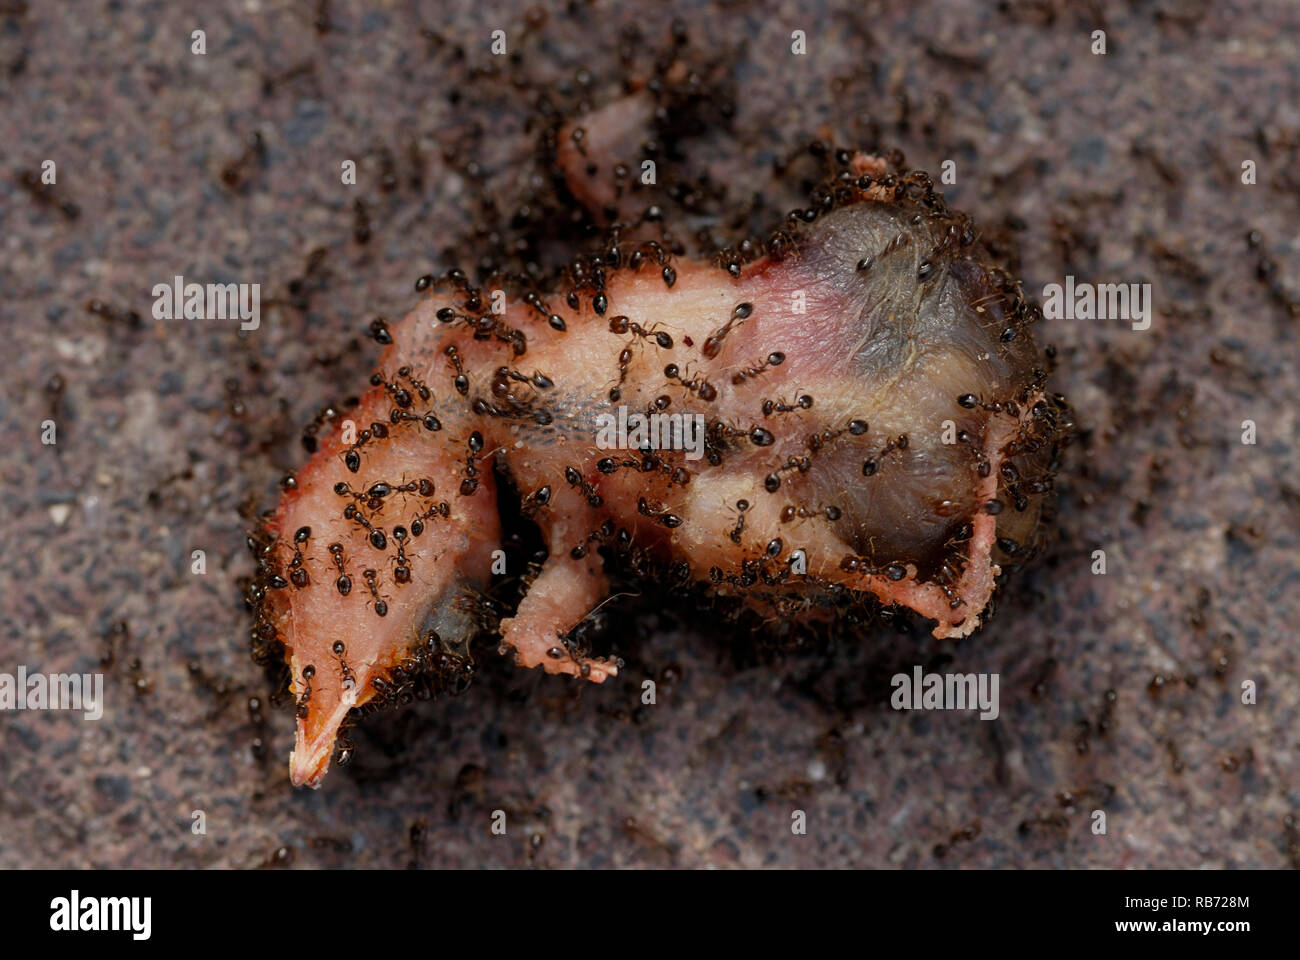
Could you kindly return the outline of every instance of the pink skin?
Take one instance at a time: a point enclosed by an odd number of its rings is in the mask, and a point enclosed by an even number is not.
[[[389,425],[389,438],[363,443],[357,473],[345,464],[342,422],[306,467],[268,525],[280,574],[287,577],[296,548],[312,582],[268,590],[266,610],[288,650],[293,694],[303,702],[290,772],[296,785],[319,786],[347,711],[375,696],[373,681],[397,664],[426,630],[469,630],[453,611],[460,592],[487,587],[500,537],[493,468],[507,472],[524,498],[549,486],[550,501],[532,511],[550,555],[513,615],[499,622],[499,634],[519,665],[601,682],[618,673],[618,663],[574,654],[560,640],[606,598],[609,586],[595,538],[605,520],[663,563],[687,563],[692,581],[708,582],[715,567],[732,580],[715,584],[717,593],[741,596],[768,615],[836,583],[934,620],[937,637],[964,637],[978,626],[1000,568],[993,558],[997,519],[982,508],[998,495],[1005,445],[1032,435],[1037,389],[1013,390],[1024,360],[977,325],[998,318],[995,305],[973,307],[970,335],[938,339],[924,329],[889,339],[904,367],[864,374],[861,283],[850,268],[829,279],[816,257],[755,260],[734,279],[710,264],[679,260],[671,287],[651,256],[641,268],[610,271],[604,290],[609,307],[599,316],[587,291],[575,311],[550,294],[545,312],[514,298],[498,321],[527,337],[522,357],[498,337],[475,340],[467,323],[437,319],[444,307],[465,314],[465,291],[438,284],[392,332],[378,368],[394,387],[412,387],[400,367],[433,392],[428,403],[415,398],[410,412],[437,414],[443,429],[429,432],[417,421],[389,424],[392,390],[374,386],[348,416],[358,431],[375,421]],[[663,470],[598,469],[602,460],[640,459],[636,450],[601,449],[596,416],[617,410],[608,395],[616,385],[629,412],[644,413],[659,396],[671,398],[666,413],[702,414],[736,433],[718,466],[662,450]],[[861,543],[905,543],[935,521],[930,503],[942,518],[969,522],[970,533],[945,585],[924,579],[905,551],[861,559]],[[375,549],[361,525],[340,513],[354,498],[334,492],[340,481],[361,492],[381,481],[393,486],[422,478],[434,482],[433,496],[392,493],[366,517],[387,536],[386,549]],[[393,529],[445,500],[450,516],[429,518],[422,536],[404,541],[412,580],[397,583]],[[505,396],[552,413],[554,422],[540,427],[529,411],[515,417],[475,414],[471,401],[508,404]],[[1020,400],[1015,413],[962,409],[953,399],[965,391]],[[747,591],[737,580],[747,560],[782,576],[778,585]],[[971,435],[959,452],[937,446],[939,424],[951,420]],[[460,492],[473,431],[482,435],[474,492]],[[341,543],[352,590],[344,597],[337,589],[332,543]],[[740,304],[750,304],[748,315],[734,321],[714,357],[703,350]],[[550,379],[545,388],[511,379],[492,390],[500,367]],[[447,347],[454,347],[470,384],[467,397],[456,393]],[[851,532],[827,516],[828,506],[850,511],[851,500],[863,511]],[[736,384],[732,374],[760,364],[774,350],[786,360]],[[933,478],[932,499],[886,486],[919,482],[914,477]],[[388,614],[379,617],[362,570],[372,568]],[[877,185],[855,197],[862,210],[892,198]],[[710,402],[680,383],[693,377],[707,380],[718,392]],[[882,160],[858,156],[854,173],[884,173]],[[879,476],[864,477],[861,464],[884,447]],[[831,223],[822,241],[837,245],[852,227]],[[836,435],[811,453],[808,437],[825,430]],[[763,478],[777,470],[783,480],[776,493],[764,489]],[[300,526],[311,526],[310,541],[297,548],[292,537]],[[795,409],[764,414],[766,400],[780,400]],[[547,312],[562,315],[567,332],[551,329]],[[809,456],[807,475],[782,465]],[[742,499],[748,503],[740,536],[733,540]],[[884,444],[910,433],[911,443],[891,451]],[[750,439],[754,427],[770,433],[770,445]],[[626,317],[628,333],[611,332],[614,317]],[[788,573],[800,549],[807,572]],[[870,424],[861,436],[845,429],[858,419]],[[620,351],[632,351],[620,386]],[[668,362],[682,369],[676,382],[664,376]],[[974,472],[981,455],[989,464],[987,477]],[[670,473],[675,466],[690,471],[688,483]],[[657,332],[671,336],[671,348],[655,343]],[[313,665],[309,699],[303,670]]]

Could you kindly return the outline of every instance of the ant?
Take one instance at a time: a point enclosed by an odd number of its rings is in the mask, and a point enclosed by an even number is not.
[[[454,381],[455,388],[460,395],[467,396],[469,388],[469,381],[464,371],[457,347],[453,344],[447,346],[444,352],[456,370]],[[442,315],[444,311],[440,310],[438,314],[439,319],[443,319]]]
[[[354,689],[356,684],[354,675],[346,661],[342,658],[345,651],[345,644],[341,641],[335,641],[332,647],[332,652],[338,659],[342,676],[342,685],[344,690],[350,691]]]
[[[390,562],[396,560],[398,565],[394,571],[394,578],[396,583],[405,584],[411,581],[410,563],[404,552],[404,543],[407,537],[407,532],[405,527],[398,525],[393,530],[393,537],[397,544],[397,557],[390,557]]]
[[[532,308],[538,313],[547,319],[549,325],[554,329],[560,332],[565,332],[567,328],[564,319],[550,308],[535,291],[530,291],[524,295],[524,303]]]
[[[711,402],[716,399],[718,394],[716,388],[706,380],[693,378],[689,380],[683,379],[682,372],[677,364],[668,364],[664,369],[664,376],[670,380],[677,380],[681,386],[694,393],[702,400],[706,402]],[[685,375],[689,376],[689,372]]]
[[[720,351],[724,340],[734,325],[747,319],[752,313],[752,303],[742,302],[735,306],[730,317],[724,325],[713,332],[706,340],[701,349],[702,355],[709,359],[715,358]]]
[[[353,228],[352,233],[354,241],[359,245],[363,246],[367,244],[371,238],[372,234],[370,219],[366,206],[361,198],[355,198],[353,209]]]
[[[636,337],[645,340],[653,338],[658,347],[665,349],[671,349],[673,345],[672,337],[666,332],[645,328],[635,321],[630,321],[628,317],[620,315],[612,318],[609,322],[609,328],[610,332],[621,335],[630,332]]]
[[[43,205],[55,207],[69,221],[77,219],[81,211],[79,205],[67,197],[60,196],[52,184],[43,183],[40,174],[33,170],[17,172],[17,182],[32,198]]]
[[[497,367],[492,388],[494,395],[501,396],[513,402],[517,399],[509,392],[509,380],[527,384],[539,389],[551,389],[555,383],[546,375],[536,371],[529,377],[518,371],[505,366]]]
[[[835,522],[841,518],[842,512],[839,507],[832,505],[819,509],[811,510],[801,504],[799,506],[789,505],[783,508],[780,519],[784,524],[796,518],[805,519],[815,516],[824,516],[828,521]]]
[[[682,518],[669,512],[665,508],[650,505],[644,497],[638,499],[638,512],[645,516],[656,520],[670,529],[680,526],[683,522]]]
[[[890,438],[876,456],[865,460],[862,467],[862,475],[868,477],[873,476],[879,470],[879,459],[895,450],[907,450],[909,443],[906,433],[894,438]]]
[[[289,294],[289,303],[292,308],[305,311],[309,305],[309,281],[314,289],[323,289],[328,274],[323,268],[324,261],[329,251],[324,247],[316,247],[310,251],[305,261],[302,276],[290,279],[286,286]]]
[[[393,155],[390,149],[384,145],[379,145],[378,150],[380,169],[380,175],[379,186],[382,193],[391,193],[398,185],[398,178],[396,174],[396,167]]]
[[[550,501],[552,491],[549,485],[545,485],[524,497],[521,505],[524,516],[530,517],[535,515],[539,509],[548,505]]]
[[[614,473],[621,468],[629,468],[640,472],[642,468],[642,462],[635,459],[629,458],[617,460],[611,457],[605,457],[598,461],[596,465],[597,470],[602,474],[609,475]]]
[[[137,311],[129,309],[124,310],[116,308],[95,297],[84,304],[87,312],[100,317],[108,322],[124,324],[134,329],[139,329],[142,325],[142,318]]]
[[[336,422],[341,412],[332,405],[326,405],[319,410],[311,422],[304,427],[302,432],[301,441],[304,448],[308,453],[315,453],[319,446],[316,436],[321,428],[326,422]]]
[[[657,345],[664,349],[671,349],[673,345],[672,337],[666,332],[647,329],[640,324],[622,315],[612,317],[608,324],[610,332],[621,335],[631,332],[636,339],[648,340],[652,338]],[[610,390],[610,403],[617,403],[621,398],[621,389],[626,380],[633,354],[630,347],[624,347],[619,354],[619,376],[618,385]]]
[[[384,386],[396,405],[403,410],[410,408],[413,402],[411,392],[398,384],[388,380],[382,372],[374,372],[369,379],[372,386]],[[377,340],[382,343],[386,342],[381,336],[385,338],[387,343],[391,343],[391,335],[383,324],[382,319],[378,319],[371,324]],[[375,324],[380,324],[377,330]]]
[[[655,257],[656,261],[661,267],[661,276],[667,286],[671,288],[676,282],[676,270],[666,263],[668,256],[662,245],[652,240],[641,243],[629,258],[629,266],[634,270],[638,270],[646,258],[644,251],[648,248]]]
[[[425,526],[424,521],[438,516],[446,520],[450,515],[450,508],[448,502],[442,501],[418,515],[411,521],[410,530],[412,536],[418,537],[423,533]]]
[[[581,474],[574,466],[566,466],[565,471],[565,478],[570,486],[578,487],[586,498],[589,505],[594,508],[600,508],[603,504],[603,498],[595,492],[594,488]]]
[[[382,508],[382,496],[386,495],[387,489],[385,485],[379,484],[372,486],[371,492],[364,493],[352,490],[347,482],[341,481],[334,484],[333,491],[340,496],[351,496],[359,503],[365,503],[373,512]],[[382,492],[375,491],[375,487],[379,487]]]
[[[576,560],[580,560],[587,556],[589,543],[606,543],[610,540],[614,533],[612,521],[605,520],[599,529],[588,534],[584,541],[571,549],[570,556]]]
[[[387,616],[388,608],[386,601],[379,596],[376,582],[377,571],[373,569],[367,569],[363,571],[363,576],[370,591],[374,602],[374,608],[377,615],[381,617]]]
[[[476,430],[471,433],[467,441],[469,452],[466,461],[466,476],[460,486],[460,495],[469,496],[474,494],[478,487],[479,482],[477,478],[478,471],[475,462],[475,458],[484,449],[484,440],[481,432]]]
[[[621,390],[622,386],[626,380],[630,363],[632,358],[632,352],[629,347],[625,347],[620,351],[619,358],[619,377],[617,386],[610,389],[609,394],[609,399],[611,403],[616,403],[620,401],[622,394]]]
[[[250,170],[254,163],[264,161],[265,155],[265,147],[261,133],[255,130],[248,138],[248,143],[243,153],[237,158],[227,163],[222,169],[220,176],[222,183],[231,190],[237,190],[245,184],[250,176]]]
[[[782,465],[767,475],[764,480],[764,486],[768,493],[774,493],[781,487],[781,473],[796,470],[801,473],[807,473],[811,466],[811,459],[807,457],[796,457],[792,456]]]
[[[740,544],[744,527],[745,513],[750,507],[749,501],[742,499],[737,501],[736,507],[739,512],[736,525],[728,537],[735,543]]]
[[[411,368],[408,364],[398,368],[398,375],[410,382],[415,389],[421,400],[428,402],[432,395],[427,385],[421,380],[413,376]]]
[[[303,668],[302,675],[304,683],[304,689],[297,702],[296,709],[296,714],[299,719],[306,719],[309,709],[308,705],[310,701],[312,690],[311,681],[315,675],[315,665],[308,664]]]
[[[747,379],[757,377],[768,368],[781,365],[785,359],[785,353],[778,351],[774,351],[761,363],[738,371],[732,375],[732,385],[740,385]]]
[[[433,481],[427,478],[421,478],[417,481],[408,481],[391,488],[394,493],[406,493],[417,492],[422,497],[430,497],[435,491],[435,485]]]
[[[290,580],[296,588],[300,589],[309,585],[310,579],[307,569],[303,566],[302,546],[307,543],[311,535],[311,527],[303,526],[296,531],[294,536],[295,550],[293,558],[290,564]]]
[[[797,409],[810,409],[813,405],[813,398],[807,394],[799,396],[794,405],[788,404],[782,399],[765,399],[762,405],[762,410],[764,417],[768,417],[774,412],[780,413],[791,412]]]
[[[340,574],[336,582],[337,589],[342,596],[346,596],[350,593],[352,582],[345,570],[342,545],[336,542],[329,545],[328,549]]]
[[[372,438],[379,439],[384,439],[388,437],[388,430],[386,425],[380,422],[373,422],[368,429],[363,429],[358,436],[357,440],[344,454],[344,464],[350,472],[357,473],[360,468],[360,458],[359,449]]]
[[[355,504],[349,504],[344,509],[343,514],[344,518],[355,521],[368,531],[370,544],[377,550],[385,550],[387,545],[387,538],[383,531],[375,528],[367,518],[360,512]]]
[[[828,431],[810,436],[807,441],[809,448],[815,451],[828,442],[842,436],[845,431],[837,430],[835,431]],[[851,436],[858,437],[865,435],[869,430],[870,426],[868,421],[858,418],[849,421],[846,429]]]

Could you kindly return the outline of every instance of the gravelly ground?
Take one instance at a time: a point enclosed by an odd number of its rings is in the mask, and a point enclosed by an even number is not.
[[[400,316],[412,303],[411,283],[464,237],[474,215],[464,162],[482,163],[488,191],[507,195],[531,146],[524,90],[482,74],[491,29],[527,34],[515,74],[546,87],[587,66],[599,80],[615,76],[618,30],[635,21],[659,45],[671,19],[663,3],[576,4],[529,28],[522,6],[487,2],[451,15],[430,3],[328,4],[328,32],[290,2],[51,4],[0,2],[0,318],[9,346],[0,404],[4,545],[0,584],[0,670],[93,671],[121,621],[102,721],[44,712],[0,715],[0,865],[256,866],[287,846],[295,866],[645,865],[1278,867],[1300,861],[1283,819],[1300,805],[1295,641],[1299,516],[1297,300],[1300,296],[1300,8],[1286,3],[1001,3],[702,4],[677,7],[701,56],[733,73],[739,109],[731,129],[699,136],[687,161],[710,170],[735,199],[770,186],[771,160],[815,136],[898,145],[922,169],[955,159],[959,181],[945,193],[1008,246],[1030,291],[1064,278],[1153,284],[1154,323],[1049,320],[1040,333],[1061,349],[1058,383],[1088,430],[1063,477],[1059,542],[1036,568],[1014,580],[993,624],[961,645],[874,631],[832,653],[753,664],[746,640],[645,615],[618,642],[631,663],[620,683],[597,689],[513,671],[488,655],[481,681],[462,697],[387,715],[358,732],[359,758],[313,793],[288,786],[289,713],[269,713],[266,760],[255,758],[246,699],[267,689],[248,657],[237,579],[250,572],[239,505],[250,494],[269,506],[277,476],[305,459],[296,434],[317,408],[360,385],[378,349],[361,335],[372,315]],[[329,249],[304,309],[267,308],[255,333],[231,323],[153,320],[151,287],[172,278],[255,283],[280,299],[315,247]],[[915,663],[1002,673],[1001,720],[890,711],[888,676]],[[266,149],[233,190],[220,177],[256,129]],[[16,173],[58,163],[54,202],[32,196]],[[387,195],[373,186],[387,147],[403,182]],[[365,200],[374,236],[363,246],[352,235],[354,198]],[[343,189],[336,173],[343,158],[361,159],[362,185]],[[638,710],[641,679],[662,678],[658,705]],[[423,153],[423,187],[410,185],[409,137]],[[510,811],[508,836],[489,834],[488,813]],[[141,321],[87,313],[92,297]],[[793,29],[808,32],[808,56],[789,55]],[[790,835],[794,808],[808,811],[808,836]],[[1090,54],[1090,31],[1107,30],[1108,54]],[[206,30],[207,55],[189,53],[190,31]],[[207,575],[190,574],[191,550],[207,551]],[[1108,813],[1106,836],[1088,830],[1093,808]],[[44,419],[57,422],[57,445],[39,443]],[[192,810],[207,812],[207,835],[190,833]],[[1258,185],[1239,182],[1246,159],[1258,163]],[[413,855],[408,831],[419,820],[428,832]],[[1244,419],[1257,423],[1258,444],[1240,443]],[[1090,572],[1097,548],[1107,551],[1107,575]],[[1257,684],[1257,704],[1239,703],[1245,680]]]

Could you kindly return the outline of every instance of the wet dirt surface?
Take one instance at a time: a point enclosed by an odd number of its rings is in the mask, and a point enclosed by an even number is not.
[[[679,611],[618,613],[610,630],[629,668],[602,689],[514,670],[483,645],[479,680],[465,695],[390,712],[356,729],[357,758],[314,791],[293,791],[285,767],[293,729],[289,708],[248,710],[270,687],[249,658],[239,579],[251,573],[241,502],[273,503],[277,477],[305,461],[300,429],[322,405],[360,391],[379,348],[364,333],[372,316],[401,317],[414,302],[413,279],[465,257],[479,195],[511,197],[533,144],[531,97],[546,88],[567,104],[583,97],[579,69],[591,70],[593,101],[619,76],[619,31],[639,23],[649,50],[665,44],[672,15],[659,3],[577,4],[543,18],[491,2],[448,16],[437,4],[327,4],[327,29],[290,3],[46,5],[0,2],[0,320],[9,345],[0,404],[4,561],[0,568],[0,671],[106,672],[103,719],[50,711],[0,714],[0,866],[529,866],[1280,867],[1300,861],[1286,818],[1300,806],[1295,641],[1300,505],[1297,455],[1300,165],[1300,9],[1284,3],[1100,4],[1086,13],[1067,3],[706,4],[677,7],[693,49],[735,81],[735,117],[684,141],[684,165],[709,172],[733,204],[798,188],[772,166],[817,136],[848,146],[895,146],[934,175],[953,159],[958,181],[943,192],[1010,252],[1028,292],[1065,279],[1153,285],[1151,329],[1122,320],[1046,320],[1037,334],[1060,351],[1055,387],[1069,396],[1084,431],[1062,474],[1057,543],[1035,566],[1013,577],[990,626],[961,643],[935,641],[922,629],[873,628],[827,652],[759,656],[753,640]],[[1001,718],[889,709],[890,676],[913,667],[1001,674]],[[179,275],[198,282],[261,283],[262,326],[242,333],[236,320],[154,320],[152,288]],[[48,159],[58,164],[52,196],[22,185]],[[517,41],[518,64],[489,54],[493,29]],[[358,186],[339,184],[340,163],[358,160]],[[507,811],[507,836],[490,833],[492,810]],[[640,703],[645,678],[658,681],[656,705]],[[1091,54],[1092,30],[1106,30],[1107,54]],[[807,55],[790,53],[793,30],[807,32]],[[207,53],[191,54],[191,30],[203,28]],[[791,834],[794,810],[806,811],[807,835]],[[1256,162],[1258,184],[1240,182],[1244,160]],[[44,420],[56,422],[57,444],[40,443]],[[1106,835],[1092,833],[1093,810],[1106,811]],[[206,573],[191,573],[192,550],[205,551]],[[1257,443],[1242,444],[1243,420],[1255,422]],[[371,232],[359,243],[358,198]],[[397,182],[383,189],[388,152]]]

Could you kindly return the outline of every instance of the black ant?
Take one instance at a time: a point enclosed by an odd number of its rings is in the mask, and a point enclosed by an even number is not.
[[[762,411],[765,418],[775,412],[780,413],[791,412],[798,409],[810,409],[813,405],[813,398],[807,393],[797,398],[796,403],[792,405],[787,403],[782,399],[765,399],[762,405]]]
[[[440,308],[434,316],[443,323],[460,322],[472,327],[476,341],[494,337],[499,341],[510,346],[515,356],[525,355],[527,348],[526,335],[490,313],[483,313],[484,305],[480,290],[469,285],[463,271],[453,270],[441,282],[453,281],[460,285],[467,295],[463,306],[470,314],[461,314],[449,307]],[[417,280],[416,289],[422,291],[439,282],[427,275]],[[454,346],[449,346],[445,352],[459,365]],[[462,378],[458,376],[456,389],[460,390]],[[469,384],[465,381],[466,390]]]
[[[761,363],[738,371],[732,375],[732,385],[740,385],[747,379],[757,377],[769,367],[781,365],[785,359],[785,353],[778,351],[774,351]]]
[[[531,517],[536,514],[539,508],[547,506],[550,501],[552,492],[549,485],[545,485],[524,497],[521,507],[525,516]]]
[[[374,372],[369,379],[372,386],[384,386],[396,405],[403,410],[409,409],[414,401],[410,391],[396,383],[388,380],[382,372]],[[391,344],[391,337],[386,326],[382,326],[382,318],[372,322],[372,331],[379,342],[384,343],[385,339],[379,339],[382,335]],[[377,330],[374,324],[381,324]]]
[[[609,322],[609,328],[610,332],[621,335],[630,332],[635,336],[641,339],[646,340],[653,338],[657,346],[664,349],[671,349],[673,345],[672,337],[666,332],[645,328],[635,321],[630,321],[628,317],[620,315],[612,318]]]
[[[656,520],[668,528],[676,528],[682,524],[682,518],[669,512],[664,508],[657,506],[651,506],[645,498],[638,498],[638,512],[645,516]]]
[[[461,483],[459,492],[463,496],[471,496],[477,490],[479,482],[477,478],[478,471],[475,462],[475,458],[484,449],[484,440],[482,434],[478,431],[473,431],[467,441],[469,452],[466,461],[465,478]]]
[[[340,574],[336,582],[336,587],[341,595],[346,596],[350,593],[352,582],[345,570],[342,545],[336,542],[329,545],[328,549]]]
[[[356,441],[344,454],[344,463],[349,471],[355,473],[359,471],[361,462],[359,451],[372,437],[376,439],[384,439],[388,437],[388,430],[386,425],[380,422],[373,422],[368,429],[361,430]]]
[[[736,507],[739,512],[736,525],[729,537],[735,543],[740,544],[744,526],[744,515],[750,506],[749,502],[745,499],[737,500]]]
[[[345,651],[345,644],[341,641],[336,641],[332,646],[332,652],[338,659],[342,676],[342,685],[345,690],[352,690],[355,686],[355,677],[348,664],[343,658]]]
[[[405,411],[398,407],[390,409],[389,419],[391,424],[396,425],[402,422],[421,422],[425,428],[431,432],[442,430],[442,424],[438,417],[432,413],[418,414]]]
[[[551,327],[556,330],[562,332],[566,331],[566,323],[561,316],[553,312],[536,291],[530,291],[524,295],[524,303],[531,307],[546,319]]]
[[[594,508],[600,508],[603,504],[603,498],[595,492],[594,488],[581,474],[577,469],[568,465],[565,469],[565,478],[570,486],[578,487],[586,498],[589,505]]]
[[[673,345],[672,337],[667,332],[650,330],[623,315],[612,317],[609,323],[609,330],[616,335],[630,333],[643,340],[653,339],[658,346],[665,349],[671,349]],[[619,353],[619,374],[618,385],[610,390],[609,397],[611,403],[617,403],[621,398],[621,389],[626,380],[633,354],[630,347],[624,347]]]
[[[435,491],[435,485],[433,481],[427,478],[421,478],[416,481],[409,481],[395,486],[391,488],[391,492],[398,493],[409,493],[416,492],[422,497],[430,497]]]
[[[701,349],[702,355],[709,359],[715,358],[720,351],[724,340],[734,325],[747,319],[752,313],[752,303],[742,302],[735,306],[730,317],[724,325],[713,332],[706,340]]]
[[[448,502],[442,501],[412,519],[410,529],[412,536],[418,537],[423,533],[425,526],[424,521],[438,516],[446,520],[450,515],[450,508]]]
[[[413,376],[411,368],[408,364],[398,368],[398,375],[411,383],[422,401],[428,402],[431,397],[431,392],[427,385],[419,379]]]
[[[367,209],[361,198],[355,198],[353,209],[353,228],[352,233],[354,241],[359,245],[365,246],[371,238],[372,234],[370,221]]]
[[[454,379],[454,385],[457,392],[463,396],[468,395],[469,381],[465,374],[458,350],[454,344],[447,346],[444,352],[456,370],[456,375]],[[443,311],[439,311],[440,318]]]
[[[310,251],[305,262],[302,275],[290,279],[286,285],[288,298],[272,297],[263,300],[263,306],[287,306],[300,311],[306,311],[310,304],[310,294],[325,288],[330,272],[322,267],[329,250],[323,247],[317,247]],[[332,358],[318,357],[316,361],[324,366],[338,361],[339,355]]]
[[[243,153],[237,158],[227,163],[222,169],[220,176],[222,183],[231,190],[236,190],[243,186],[249,178],[251,169],[254,163],[263,161],[265,156],[265,147],[260,131],[255,131],[248,137],[248,143]]]
[[[616,403],[620,401],[622,396],[621,389],[626,379],[632,358],[632,352],[630,348],[625,347],[620,351],[619,358],[619,374],[618,385],[610,389],[609,394],[609,399],[611,403]]]
[[[806,443],[810,450],[815,453],[827,444],[844,435],[845,430],[826,430],[815,434],[809,435],[806,439]],[[867,421],[860,419],[855,419],[850,421],[847,427],[847,432],[854,437],[862,436],[868,432],[869,426]]]
[[[377,571],[373,569],[367,569],[363,571],[363,576],[370,591],[374,602],[374,608],[377,615],[381,617],[387,616],[388,608],[386,601],[379,596],[376,581],[377,575]]]
[[[398,178],[396,174],[396,167],[392,151],[386,146],[380,145],[378,150],[380,169],[380,175],[379,186],[382,193],[390,193],[398,186]]]
[[[864,461],[862,469],[863,476],[873,476],[879,470],[879,459],[895,450],[907,450],[909,443],[906,433],[898,437],[887,440],[884,446],[875,456]]]
[[[305,719],[308,714],[308,705],[310,701],[312,690],[311,681],[315,675],[315,667],[309,663],[302,669],[302,676],[304,683],[304,689],[297,702],[296,709],[296,714],[299,719]]]
[[[404,552],[404,543],[407,537],[407,532],[405,527],[398,525],[393,530],[393,537],[397,544],[397,557],[390,557],[390,561],[395,560],[398,564],[394,571],[395,583],[404,584],[411,582],[411,573],[409,561]]]
[[[295,552],[290,564],[290,580],[296,588],[301,589],[309,584],[310,578],[306,569],[303,565],[302,545],[307,543],[311,535],[311,528],[307,526],[302,526],[294,534]]]
[[[664,376],[670,380],[677,380],[681,386],[694,393],[703,401],[710,402],[716,399],[718,394],[716,388],[706,380],[694,378],[688,380],[682,378],[682,373],[677,364],[668,364],[664,369]],[[689,372],[685,375],[689,376]]]
[[[842,512],[838,507],[833,505],[823,508],[812,510],[801,504],[797,506],[789,505],[783,508],[780,519],[783,523],[788,522],[796,518],[805,519],[815,516],[824,516],[827,520],[834,522],[840,519]]]
[[[142,325],[142,319],[139,313],[134,310],[116,308],[97,298],[88,301],[84,306],[87,312],[100,317],[108,322],[126,325],[133,329],[139,329]]]
[[[768,493],[774,493],[781,487],[781,474],[796,470],[801,473],[807,473],[811,467],[811,459],[807,457],[789,457],[786,462],[766,476],[764,480],[764,486]]]
[[[336,422],[341,413],[334,405],[326,405],[319,410],[311,422],[303,428],[301,439],[304,449],[309,453],[315,453],[320,445],[316,437],[321,427],[327,422]]]
[[[597,470],[602,474],[609,475],[614,473],[621,468],[628,468],[639,471],[642,469],[642,462],[634,459],[629,458],[621,460],[616,460],[611,457],[605,457],[598,461],[596,465]]]
[[[651,240],[642,243],[629,257],[629,266],[634,270],[639,269],[645,258],[644,251],[648,248],[655,258],[657,263],[661,266],[661,276],[667,286],[671,288],[676,282],[676,272],[674,268],[667,264],[667,254],[662,245],[655,241]]]
[[[491,389],[494,395],[515,405],[519,402],[517,396],[510,392],[509,380],[526,384],[538,389],[551,389],[555,384],[548,376],[536,371],[530,377],[518,371],[505,366],[497,367]]]
[[[382,494],[374,492],[374,486],[379,487],[386,492],[386,487],[381,484],[372,485],[372,491],[364,493],[352,490],[349,484],[343,480],[334,484],[333,491],[340,496],[352,496],[357,503],[365,503],[370,510],[376,511],[382,508]]]
[[[369,520],[360,512],[355,504],[349,504],[344,508],[343,515],[346,519],[355,521],[368,531],[370,544],[377,550],[385,550],[387,545],[387,538],[383,531],[375,528]]]
[[[44,205],[55,207],[69,221],[77,219],[80,214],[80,207],[72,200],[59,195],[54,185],[43,183],[40,174],[33,170],[18,171],[17,182],[35,200]]]

